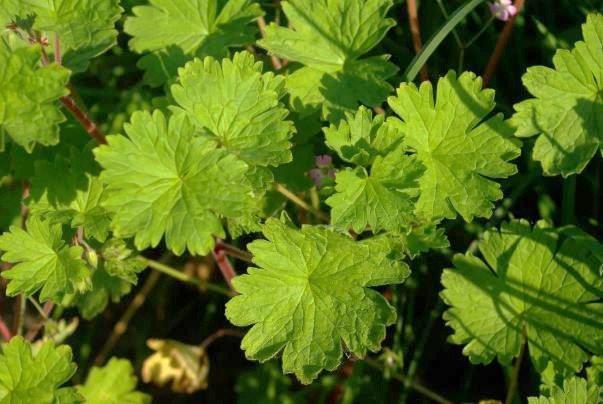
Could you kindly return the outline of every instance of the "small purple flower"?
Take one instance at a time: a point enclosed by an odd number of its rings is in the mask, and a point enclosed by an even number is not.
[[[497,18],[502,21],[506,21],[510,18],[515,16],[517,13],[517,9],[512,0],[497,0],[493,3],[490,3],[489,5],[491,13]]]
[[[334,180],[336,171],[332,165],[332,157],[329,155],[316,155],[315,160],[316,168],[311,169],[308,174],[319,189],[323,184],[323,179],[327,177]]]
[[[327,168],[331,166],[332,164],[332,158],[330,155],[324,154],[326,155],[319,155],[315,156],[315,163],[318,168]]]

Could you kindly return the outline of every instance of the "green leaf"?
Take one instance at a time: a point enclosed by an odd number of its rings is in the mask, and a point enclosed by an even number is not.
[[[15,142],[31,153],[35,144],[53,145],[59,142],[59,131],[58,124],[64,121],[65,117],[59,109],[57,102],[60,97],[67,95],[69,91],[65,87],[69,80],[70,74],[69,70],[55,64],[38,67],[41,55],[39,46],[23,47],[12,46],[9,42],[9,38],[5,35],[0,35],[0,66],[4,66],[0,72],[0,139],[5,133]]]
[[[284,94],[282,77],[269,73],[262,74],[262,62],[256,62],[253,56],[247,52],[235,53],[233,60],[225,59],[221,63],[210,57],[188,63],[179,72],[179,83],[171,87],[172,95],[181,108],[173,107],[174,111],[184,111],[207,138],[213,139],[231,153],[235,154],[251,165],[276,166],[292,160],[290,139],[295,129],[293,123],[285,120],[289,111],[278,101]]]
[[[392,240],[396,245],[396,249],[402,253],[402,256],[407,256],[411,258],[415,258],[419,255],[433,249],[441,249],[449,247],[450,244],[445,234],[444,229],[438,228],[435,224],[429,223],[420,223],[413,226],[405,232],[401,233],[391,233]]]
[[[377,156],[384,156],[398,147],[402,143],[403,135],[396,125],[392,125],[384,120],[384,115],[379,114],[374,117],[371,110],[361,106],[354,114],[346,113],[346,119],[341,121],[338,126],[332,124],[329,128],[323,128],[326,143],[331,149],[335,150],[344,161],[362,166],[370,166]]]
[[[111,358],[107,364],[103,367],[93,367],[90,371],[84,385],[77,386],[78,392],[85,397],[87,404],[144,404],[151,403],[151,396],[135,390],[138,381],[131,363],[125,359]]]
[[[373,163],[369,176],[364,168],[346,169],[337,173],[336,178],[336,193],[325,201],[331,208],[331,223],[336,226],[345,230],[351,227],[356,233],[361,233],[368,224],[374,233],[382,229],[390,231],[399,231],[408,226],[413,219],[414,204],[418,191],[418,181],[424,171],[424,167],[415,157],[406,155],[399,151],[395,151],[384,157],[377,156]]]
[[[150,246],[157,246],[164,234],[168,248],[179,256],[187,248],[191,254],[206,255],[214,246],[213,236],[224,237],[225,233],[221,221],[221,216],[232,218],[242,217],[254,204],[251,185],[246,176],[248,166],[222,149],[217,149],[215,142],[197,134],[197,130],[184,115],[171,116],[169,123],[160,111],[155,111],[152,116],[149,112],[135,112],[125,128],[128,137],[114,135],[108,137],[108,145],[103,145],[94,150],[96,158],[104,169],[100,177],[106,184],[108,196],[103,205],[113,214],[112,227],[115,237],[124,238],[135,236],[134,242],[137,249],[141,250]]]
[[[182,0],[178,1],[166,0],[150,0],[149,5],[137,6],[132,9],[134,16],[129,16],[124,23],[124,31],[134,37],[128,42],[131,49],[139,53],[148,51],[153,52],[145,56],[139,61],[138,66],[146,70],[145,79],[149,84],[157,86],[164,83],[176,75],[177,68],[195,56],[202,57],[207,56],[222,57],[226,55],[230,47],[239,47],[254,41],[258,29],[251,22],[264,14],[259,5],[249,0]]]
[[[17,264],[11,269],[2,273],[2,277],[8,279],[7,295],[14,296],[20,293],[31,295],[41,289],[40,296],[40,301],[51,300],[55,302],[60,302],[64,295],[89,290],[91,286],[90,272],[82,258],[83,250],[80,246],[66,246],[62,238],[61,224],[51,224],[32,216],[27,223],[27,231],[15,226],[11,226],[10,231],[0,236],[0,250],[6,251],[2,257],[4,261]]]
[[[111,219],[109,214],[101,205],[106,190],[103,183],[98,176],[100,168],[94,160],[91,146],[97,142],[90,142],[82,152],[71,146],[68,157],[58,150],[55,154],[55,158],[53,162],[41,159],[35,162],[35,174],[31,186],[31,196],[33,201],[30,205],[30,212],[57,223],[70,224],[74,229],[82,225],[85,237],[92,237],[101,242],[107,239]]]
[[[582,28],[584,41],[577,42],[572,50],[558,50],[553,58],[554,69],[543,66],[531,66],[522,78],[524,85],[534,97],[514,105],[516,112],[512,119],[513,125],[517,127],[516,137],[528,137],[538,135],[534,147],[533,158],[541,163],[545,175],[562,175],[566,177],[572,174],[580,173],[598,150],[603,140],[603,126],[600,121],[603,110],[603,14],[590,14]]]
[[[589,386],[603,386],[603,356],[593,356],[590,361],[592,363],[586,368],[587,380]]]
[[[119,5],[120,0],[5,0],[0,7],[0,23],[5,24],[16,19],[16,17],[33,17],[33,29],[41,31],[52,45],[58,35],[62,54],[62,64],[75,72],[81,72],[86,70],[89,60],[103,53],[116,44],[117,34],[115,24],[119,19],[123,10]],[[53,47],[51,45],[48,50],[51,55]]]
[[[409,274],[409,269],[404,263],[389,259],[390,245],[386,238],[380,237],[358,241],[324,227],[304,225],[300,231],[285,221],[269,218],[262,231],[268,240],[256,240],[247,246],[258,268],[248,268],[248,274],[233,278],[234,289],[240,294],[226,304],[226,317],[236,326],[253,326],[240,344],[248,358],[265,361],[282,351],[283,369],[285,373],[294,373],[302,383],[309,384],[323,369],[334,370],[341,362],[343,353],[342,344],[358,357],[362,357],[369,351],[378,351],[385,336],[385,327],[394,323],[396,312],[379,293],[368,288],[382,285],[402,283]]]
[[[387,61],[390,56],[359,58],[376,46],[395,23],[393,19],[386,18],[387,13],[394,2],[390,0],[289,0],[281,3],[282,8],[288,19],[291,28],[282,27],[272,23],[267,26],[265,38],[257,42],[261,47],[282,58],[305,65],[287,78],[287,88],[292,97],[292,105],[296,110],[310,113],[322,107],[323,117],[336,121],[344,116],[344,112],[357,109],[359,103],[371,106],[379,105],[391,91],[391,86],[385,81],[396,73],[397,67]]]
[[[599,263],[581,238],[565,237],[555,230],[544,228],[541,222],[532,229],[525,220],[503,224],[500,230],[488,231],[478,246],[486,262],[470,254],[454,256],[455,268],[445,269],[442,276],[442,283],[445,288],[441,295],[445,302],[452,307],[444,313],[444,318],[455,332],[450,338],[451,342],[465,345],[463,352],[474,363],[489,363],[496,355],[502,363],[507,363],[520,352],[520,334],[525,333],[532,363],[539,372],[544,371],[548,362],[552,361],[556,371],[564,377],[579,371],[590,353],[603,354],[603,304],[599,302],[603,295],[603,278],[598,275]]]
[[[44,342],[34,355],[31,346],[23,337],[16,336],[9,342],[2,345],[2,352],[0,356],[0,403],[23,403],[52,404],[64,402],[61,398],[75,398],[74,389],[69,387],[60,388],[60,386],[67,382],[75,372],[77,368],[76,364],[72,362],[72,353],[70,347],[65,345],[55,346],[53,342],[49,341]]]
[[[549,396],[531,397],[528,398],[528,404],[599,404],[603,403],[603,387],[599,386],[587,386],[587,383],[585,379],[577,377],[572,377],[563,381],[563,388],[556,386],[554,386]]]
[[[95,267],[92,273],[92,288],[88,291],[67,296],[62,303],[66,306],[77,306],[84,319],[92,319],[104,311],[110,300],[115,303],[119,302],[121,298],[130,292],[132,286],[137,284],[139,274],[146,266],[126,245],[123,240],[111,239],[104,244],[100,251],[102,260]]]
[[[492,202],[503,197],[499,184],[489,178],[505,178],[517,172],[516,166],[508,162],[520,155],[520,142],[512,138],[513,128],[504,122],[501,114],[485,119],[495,106],[493,89],[482,89],[482,79],[467,71],[457,78],[455,73],[451,71],[438,81],[435,104],[431,82],[423,82],[419,89],[413,83],[403,83],[397,91],[397,96],[388,98],[388,103],[401,119],[391,118],[387,121],[398,127],[404,134],[404,144],[415,152],[427,169],[420,181],[420,195],[417,205],[417,213],[426,219],[439,220],[443,218],[456,218],[458,212],[468,223],[475,217],[490,217],[494,206]]]

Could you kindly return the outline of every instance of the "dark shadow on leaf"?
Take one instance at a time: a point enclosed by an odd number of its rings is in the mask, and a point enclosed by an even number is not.
[[[578,347],[584,351],[596,354],[603,354],[603,283],[593,285],[574,268],[561,260],[562,256],[555,256],[551,264],[558,264],[566,273],[559,275],[566,277],[565,284],[575,281],[596,298],[571,300],[529,285],[519,279],[510,278],[507,274],[510,256],[517,247],[516,243],[499,257],[498,276],[491,270],[486,272],[483,267],[464,260],[462,266],[451,270],[479,289],[493,301],[498,316],[507,326],[518,334],[529,326],[554,335],[556,339]],[[537,348],[556,363],[557,367],[570,373],[579,370],[570,368],[566,361],[550,348],[535,340],[528,330],[527,335],[528,346]],[[479,341],[488,350],[495,353],[497,349],[471,332],[471,328],[449,310],[446,316],[456,322],[470,337],[465,343],[472,339]],[[508,302],[508,298],[502,298],[501,294],[517,299],[531,307],[521,313]],[[593,264],[592,255],[588,249],[571,256],[581,262]],[[551,245],[558,251],[563,251],[563,245],[573,240],[561,238]],[[549,237],[554,237],[553,232],[544,230],[544,241]],[[536,366],[540,372],[547,363],[539,363]],[[530,234],[521,233],[521,236],[530,237]],[[592,267],[593,275],[598,275]],[[579,327],[585,328],[578,332]]]

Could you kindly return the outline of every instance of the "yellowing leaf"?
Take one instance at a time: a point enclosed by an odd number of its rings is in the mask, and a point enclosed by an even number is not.
[[[174,340],[148,339],[146,344],[156,352],[145,360],[142,369],[142,378],[145,383],[152,383],[163,386],[171,382],[171,388],[174,392],[190,394],[208,387],[207,380],[209,372],[209,360],[207,355],[203,348],[199,346],[188,345]]]

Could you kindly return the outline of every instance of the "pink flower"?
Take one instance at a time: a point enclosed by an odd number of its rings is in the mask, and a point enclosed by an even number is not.
[[[319,189],[323,184],[323,179],[328,177],[334,180],[336,171],[332,165],[332,157],[329,155],[316,155],[315,160],[316,168],[311,169],[308,174]]]
[[[491,13],[497,18],[502,21],[506,21],[517,14],[517,8],[513,4],[512,0],[497,0],[493,3],[490,3],[489,5]]]
[[[315,156],[315,163],[318,168],[327,168],[331,166],[332,162],[332,158],[330,155],[324,154],[326,155],[319,155]]]

